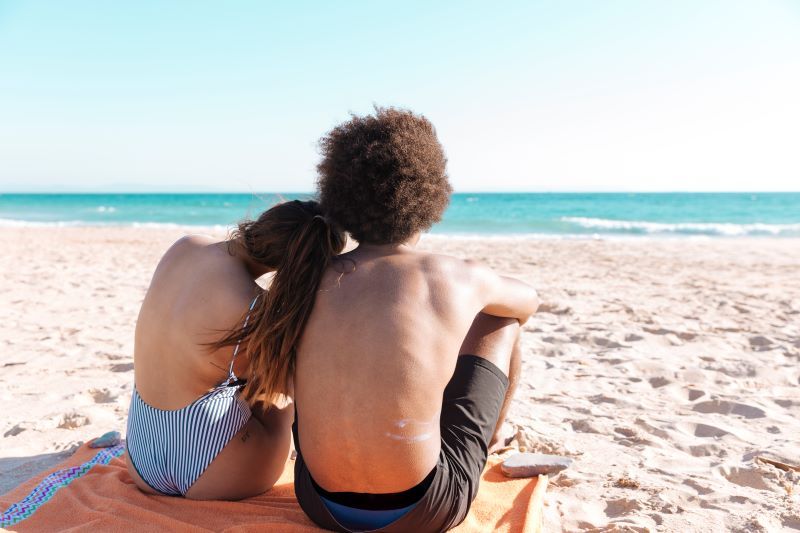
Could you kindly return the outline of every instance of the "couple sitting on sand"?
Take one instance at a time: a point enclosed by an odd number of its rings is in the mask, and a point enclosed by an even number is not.
[[[446,157],[429,120],[404,110],[380,108],[373,116],[356,117],[332,130],[321,142],[323,158],[319,166],[318,201],[287,201],[266,211],[256,220],[242,223],[227,242],[193,235],[179,240],[164,256],[156,270],[139,315],[135,343],[135,386],[128,420],[127,445],[129,471],[142,491],[200,499],[239,499],[265,492],[277,481],[289,454],[292,434],[296,451],[295,490],[301,507],[318,526],[334,530],[439,531],[458,525],[467,515],[489,452],[502,443],[499,434],[520,371],[519,328],[538,307],[536,291],[522,282],[498,275],[478,263],[415,250],[420,235],[440,219],[452,192],[445,170]],[[268,290],[261,289],[254,280],[268,273],[274,274]],[[359,245],[343,254],[347,232]]]

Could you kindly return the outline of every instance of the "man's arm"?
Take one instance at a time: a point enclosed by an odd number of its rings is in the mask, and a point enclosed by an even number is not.
[[[475,261],[467,261],[470,275],[477,292],[477,296],[482,306],[482,312],[498,317],[515,318],[523,325],[530,316],[536,312],[540,303],[536,290],[528,284],[516,279],[499,275],[487,267]]]

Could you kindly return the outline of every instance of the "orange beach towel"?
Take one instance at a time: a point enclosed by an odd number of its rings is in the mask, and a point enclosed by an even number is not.
[[[133,533],[143,531],[262,531],[299,532],[319,531],[298,506],[293,489],[293,461],[288,461],[281,478],[273,489],[260,496],[237,502],[195,501],[165,496],[146,495],[136,488],[126,470],[122,444],[114,447],[100,450],[82,446],[75,454],[52,471],[38,476],[0,497],[0,527],[12,531],[101,531]],[[491,458],[484,473],[479,493],[466,520],[453,531],[464,532],[494,531],[536,533],[541,531],[543,501],[547,483],[545,475],[535,479],[509,479],[501,474],[498,458]]]

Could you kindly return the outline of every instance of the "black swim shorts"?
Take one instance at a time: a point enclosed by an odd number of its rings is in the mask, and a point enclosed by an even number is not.
[[[464,520],[477,493],[481,475],[487,460],[489,443],[493,435],[508,386],[508,378],[497,366],[483,358],[471,355],[460,355],[453,375],[444,392],[441,416],[441,449],[436,467],[424,482],[428,487],[412,510],[378,531],[393,532],[413,531],[417,533],[444,531],[456,526]],[[298,430],[296,420],[293,431],[297,456],[295,466],[295,492],[301,507],[318,526],[335,531],[349,531],[336,521],[326,506],[303,460],[298,441]],[[370,495],[373,500],[383,495]]]

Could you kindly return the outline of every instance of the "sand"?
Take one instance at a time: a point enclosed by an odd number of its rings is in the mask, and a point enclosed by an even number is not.
[[[800,241],[785,239],[653,240],[607,240],[459,239],[426,236],[421,247],[485,261],[499,271],[525,279],[537,286],[544,302],[540,312],[523,328],[524,374],[510,414],[517,448],[566,455],[576,462],[553,481],[547,497],[546,518],[548,531],[771,531],[800,528],[800,474],[758,461],[760,456],[800,466]],[[125,228],[7,228],[0,230],[0,442],[0,494],[67,455],[81,443],[110,430],[123,430],[132,387],[132,335],[139,305],[160,255],[183,231],[179,229]]]

